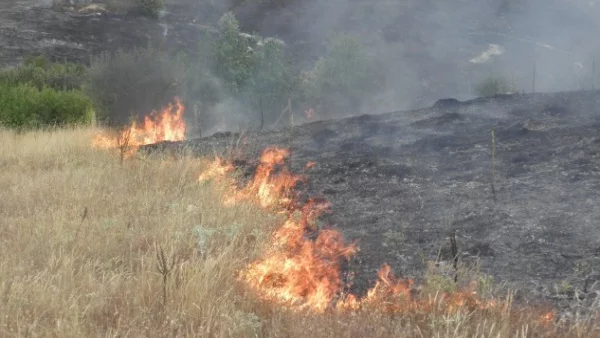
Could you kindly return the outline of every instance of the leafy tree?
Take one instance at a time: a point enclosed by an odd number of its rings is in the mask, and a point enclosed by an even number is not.
[[[283,43],[275,39],[265,39],[260,48],[255,56],[255,68],[253,69],[252,78],[246,91],[246,100],[255,110],[264,112],[266,121],[271,121],[277,118],[286,104],[287,100],[293,93],[297,85],[297,81],[289,61],[285,53],[285,47]]]
[[[255,54],[248,37],[243,35],[240,30],[239,23],[232,13],[226,13],[219,22],[219,29],[220,35],[215,44],[213,51],[214,68],[215,75],[223,81],[228,91],[232,94],[239,94],[244,86],[251,80],[252,75],[255,64]]]
[[[383,87],[384,74],[375,59],[368,54],[357,38],[349,35],[342,35],[334,38],[329,47],[325,56],[318,61],[311,72],[306,76],[308,97],[315,103],[324,114],[347,113],[358,113],[361,106],[365,101]]]

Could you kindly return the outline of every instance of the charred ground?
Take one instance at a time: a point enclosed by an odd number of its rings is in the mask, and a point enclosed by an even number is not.
[[[333,203],[332,213],[323,218],[323,226],[339,227],[349,241],[357,241],[361,251],[347,268],[357,273],[354,282],[356,290],[364,290],[376,277],[376,270],[386,261],[398,275],[419,278],[424,273],[426,260],[438,260],[441,264],[452,261],[449,235],[456,231],[460,259],[466,263],[481,259],[483,271],[518,292],[517,299],[552,302],[567,313],[593,301],[597,294],[595,282],[600,278],[600,233],[597,228],[600,214],[597,204],[600,199],[600,90],[549,94],[507,95],[469,101],[441,100],[429,109],[352,117],[345,119],[315,122],[274,131],[256,132],[244,135],[216,134],[210,137],[148,147],[171,150],[190,149],[199,156],[226,153],[237,143],[238,165],[250,176],[260,151],[267,146],[292,147],[291,168],[307,175],[305,194],[326,199]],[[492,169],[491,130],[495,132],[494,173]],[[304,169],[309,160],[318,163],[310,169]],[[494,176],[495,198],[492,189],[492,172]]]

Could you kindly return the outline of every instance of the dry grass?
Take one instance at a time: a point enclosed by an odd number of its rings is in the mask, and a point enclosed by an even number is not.
[[[194,158],[131,160],[120,166],[118,155],[89,149],[92,129],[18,133],[0,130],[0,330],[1,337],[300,337],[521,337],[542,336],[587,337],[599,334],[591,329],[598,325],[591,321],[569,326],[541,325],[534,311],[511,311],[503,309],[446,315],[438,311],[392,316],[372,308],[349,314],[302,314],[261,303],[235,282],[235,272],[257,255],[269,232],[282,219],[247,203],[225,208],[220,202],[222,190],[218,185],[201,185],[195,182],[203,163]],[[163,301],[163,278],[157,266],[157,254],[162,248],[170,272],[166,280],[166,302]]]

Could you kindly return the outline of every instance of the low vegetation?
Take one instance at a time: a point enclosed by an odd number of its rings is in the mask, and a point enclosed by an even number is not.
[[[78,124],[91,124],[95,118],[93,107],[91,100],[80,91],[75,90],[69,91],[60,91],[47,87],[40,89],[28,84],[18,84],[14,85],[4,84],[0,84],[0,123],[5,127],[28,128],[41,127],[51,125]]]
[[[28,84],[36,87],[40,89],[47,87],[57,90],[69,90],[80,89],[86,76],[86,66],[74,63],[56,63],[52,62],[43,56],[33,56],[25,59],[24,63],[20,66],[12,68],[8,68],[0,71],[0,83],[11,85],[22,84]]]
[[[0,70],[0,125],[7,127],[27,128],[69,124],[88,124],[94,121],[95,115],[93,102],[80,90],[85,77],[86,71],[84,66],[71,63],[53,63],[41,56],[27,58],[22,66]]]
[[[597,332],[597,322],[584,320],[577,324],[540,322],[538,310],[502,308],[495,310],[456,311],[451,314],[435,310],[388,314],[378,303],[351,313],[332,311],[322,314],[286,309],[260,300],[236,280],[236,272],[259,255],[272,230],[284,220],[282,216],[242,201],[230,206],[223,206],[222,198],[227,182],[199,184],[196,177],[203,167],[203,161],[185,155],[176,159],[159,156],[131,160],[120,164],[117,153],[92,150],[88,145],[96,130],[78,128],[18,133],[11,131],[0,131],[0,163],[3,169],[0,178],[0,200],[4,202],[0,212],[0,288],[2,295],[0,306],[0,335],[4,337],[42,336],[73,337],[116,336],[189,337],[209,336],[228,337],[471,337],[475,336],[514,337],[588,337]],[[453,292],[451,277],[433,265],[427,277],[429,293],[435,298],[436,289]],[[487,281],[480,293],[491,290]]]

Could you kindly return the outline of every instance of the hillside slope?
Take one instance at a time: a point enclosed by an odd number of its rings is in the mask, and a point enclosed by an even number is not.
[[[289,129],[245,135],[238,164],[251,176],[258,153],[267,146],[292,147],[292,169],[308,176],[307,195],[325,198],[333,203],[333,213],[324,218],[325,224],[339,228],[350,241],[357,240],[361,250],[349,268],[357,272],[356,287],[363,290],[373,279],[380,264],[387,262],[401,275],[414,277],[423,274],[426,259],[451,262],[449,234],[456,231],[460,259],[469,263],[480,257],[485,272],[521,291],[520,295],[530,300],[550,299],[562,306],[575,306],[573,289],[560,296],[554,286],[564,283],[585,291],[581,297],[591,301],[597,294],[592,284],[600,278],[600,233],[598,229],[600,189],[600,91],[525,95],[509,95],[469,101],[441,100],[430,109],[361,116],[346,119],[316,122],[294,127],[291,142]],[[199,155],[213,156],[214,152],[225,152],[239,138],[234,134],[219,134],[207,138],[150,146],[149,149],[192,149]],[[491,129],[495,131],[494,185],[495,198],[492,190]],[[307,170],[303,167],[311,160],[317,165]]]

